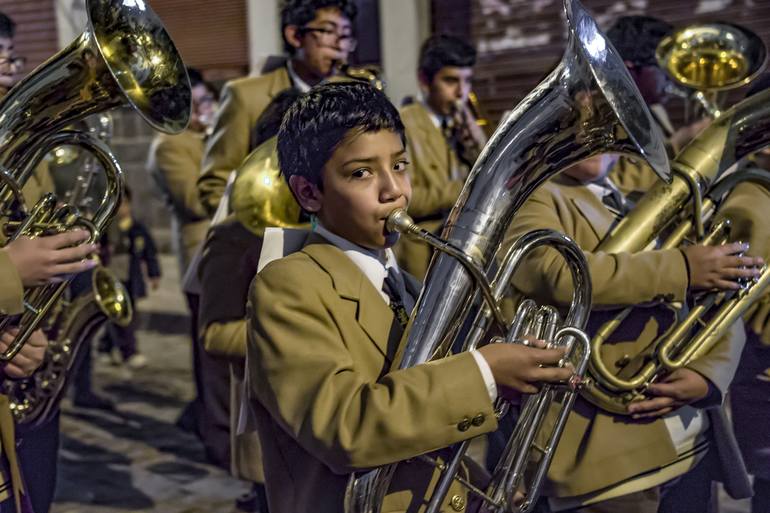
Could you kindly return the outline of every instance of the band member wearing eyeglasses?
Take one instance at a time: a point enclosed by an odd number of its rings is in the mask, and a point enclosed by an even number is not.
[[[338,63],[346,62],[350,53],[355,50],[357,43],[352,34],[352,23],[357,11],[353,0],[285,0],[281,10],[281,25],[285,49],[289,56],[285,64],[261,76],[238,79],[227,83],[222,92],[222,107],[214,126],[213,133],[206,147],[203,163],[203,170],[198,182],[199,196],[208,214],[213,215],[225,190],[229,174],[239,166],[248,153],[251,131],[259,117],[274,96],[287,88],[294,87],[303,92],[334,74]]]
[[[440,229],[446,215],[455,202],[469,171],[486,141],[486,136],[478,125],[468,106],[468,96],[470,92],[476,55],[475,49],[464,41],[453,36],[439,35],[427,39],[421,48],[418,73],[421,95],[421,99],[402,108],[400,113],[406,129],[408,149],[412,165],[411,175],[413,195],[408,211],[423,229],[434,232]],[[432,250],[426,244],[402,238],[395,249],[401,266],[420,280],[425,274]]]
[[[648,386],[643,400],[628,405],[628,415],[615,415],[579,398],[568,420],[548,474],[543,511],[578,513],[610,513],[705,512],[711,493],[711,476],[699,480],[689,489],[690,505],[668,510],[666,494],[681,476],[693,468],[713,467],[722,479],[730,462],[720,459],[721,466],[710,464],[717,451],[709,451],[729,435],[718,417],[702,408],[721,405],[734,374],[745,338],[737,325],[710,352]],[[589,336],[624,307],[634,307],[603,347],[602,358],[609,369],[634,373],[652,352],[653,341],[677,321],[674,312],[660,303],[683,302],[694,292],[714,289],[734,290],[740,287],[735,279],[757,277],[763,259],[737,255],[748,248],[738,242],[719,246],[693,245],[683,248],[614,253],[598,251],[597,247],[630,207],[628,199],[607,176],[614,157],[602,155],[574,165],[536,190],[526,201],[511,224],[507,244],[531,230],[552,229],[572,237],[585,252],[592,281],[593,310],[588,325]],[[568,307],[572,292],[570,274],[563,259],[552,248],[543,248],[527,257],[512,282],[520,297],[529,297],[543,304]]]

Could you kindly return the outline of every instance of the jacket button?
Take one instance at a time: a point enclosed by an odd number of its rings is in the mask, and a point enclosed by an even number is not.
[[[471,421],[472,425],[475,426],[480,426],[484,423],[485,419],[485,415],[482,413],[480,413],[474,417]]]
[[[463,511],[465,508],[465,504],[466,502],[464,497],[458,494],[454,494],[450,500],[450,505],[455,512]]]
[[[471,420],[466,417],[463,420],[458,423],[457,427],[459,431],[464,432],[468,430],[471,426]]]

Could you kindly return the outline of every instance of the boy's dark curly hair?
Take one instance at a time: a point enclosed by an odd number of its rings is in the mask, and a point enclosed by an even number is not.
[[[0,13],[0,37],[8,38],[11,39],[15,37],[16,23],[7,15],[1,12]]]
[[[437,35],[429,38],[424,42],[421,48],[419,60],[418,70],[425,78],[430,83],[438,72],[444,67],[448,66],[459,67],[472,67],[476,61],[476,50],[466,42],[457,37],[449,35]]]
[[[337,8],[346,17],[352,22],[355,18],[357,14],[357,8],[353,0],[285,0],[282,5],[281,10],[281,28],[282,34],[286,26],[293,25],[300,27],[304,26],[315,18],[317,10],[327,8]],[[284,50],[290,54],[293,54],[295,50],[284,38]]]
[[[618,52],[623,60],[631,62],[634,66],[657,65],[657,61],[655,55],[656,49],[661,40],[672,32],[673,28],[669,23],[653,17],[636,15],[619,17],[607,31],[606,35]]]
[[[365,83],[357,82],[336,82],[318,86],[300,96],[291,106],[284,116],[278,135],[277,146],[280,169],[287,180],[294,175],[302,176],[318,186],[322,187],[322,170],[340,144],[352,132],[363,133],[390,130],[397,133],[404,142],[404,127],[396,108],[382,92]]]

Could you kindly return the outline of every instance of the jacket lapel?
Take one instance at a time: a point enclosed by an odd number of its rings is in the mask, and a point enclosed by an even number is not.
[[[422,133],[421,141],[425,141],[426,145],[426,150],[431,154],[432,158],[437,164],[434,172],[444,175],[439,183],[443,183],[444,179],[451,175],[451,152],[440,129],[436,127],[428,112],[425,107],[420,106],[419,129]]]
[[[390,333],[394,322],[394,317],[393,313],[382,297],[369,280],[355,264],[338,248],[327,242],[320,236],[314,234],[309,237],[307,244],[302,250],[327,272],[332,279],[334,288],[342,299],[358,303],[356,310],[356,320],[362,329],[378,349],[388,360],[392,360],[397,344],[392,341]]]
[[[614,217],[593,193],[585,186],[565,176],[560,178],[559,182],[568,186],[560,188],[569,198],[579,215],[589,227],[591,232],[596,238],[594,245],[589,244],[585,237],[580,235],[580,226],[576,225],[576,239],[582,247],[592,250],[598,243],[604,239],[616,221]]]
[[[268,91],[268,95],[271,99],[283,91],[290,88],[292,85],[289,76],[287,66],[283,66],[273,71],[274,77],[271,83]]]

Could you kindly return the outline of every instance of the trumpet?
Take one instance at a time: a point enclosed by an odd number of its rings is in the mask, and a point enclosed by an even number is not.
[[[14,233],[11,240],[23,236],[34,237],[81,227],[90,232],[89,242],[96,242],[116,211],[124,186],[120,166],[106,145],[93,135],[61,129],[89,115],[123,105],[131,105],[153,128],[171,133],[182,131],[189,121],[191,101],[190,85],[183,63],[170,38],[157,17],[145,4],[112,0],[87,0],[86,7],[89,22],[87,29],[67,47],[46,61],[18,84],[0,101],[0,168],[0,212],[7,216],[15,212],[21,213],[25,220],[10,227]],[[85,218],[73,205],[59,205],[54,195],[47,195],[28,211],[20,192],[35,167],[48,152],[61,144],[82,147],[94,156],[107,174],[107,188],[92,218]],[[15,356],[67,287],[66,279],[60,283],[28,290],[25,294],[25,310],[18,321],[21,330],[9,348],[0,355],[0,360],[7,361]],[[18,319],[6,315],[0,319],[0,329],[5,329]]]
[[[510,282],[510,276],[498,275],[496,258],[511,220],[526,199],[543,182],[574,163],[596,154],[611,152],[641,154],[665,180],[670,172],[662,137],[623,62],[578,0],[564,0],[569,37],[561,64],[518,105],[493,134],[472,169],[439,241],[417,232],[439,250],[431,261],[424,288],[407,327],[400,368],[408,368],[447,354],[451,347],[476,348],[492,328],[515,339],[516,332],[494,302]],[[536,448],[529,444],[544,427],[538,412],[549,407],[549,399],[559,400],[549,393],[542,399],[535,399],[530,408],[534,422],[518,429],[509,445],[509,458],[502,461],[492,490],[482,491],[467,482],[466,486],[494,511],[532,511],[554,449],[561,433],[559,424],[546,438],[551,444],[540,458],[535,458]],[[575,346],[569,353],[577,370],[589,350],[580,334],[590,307],[590,281],[568,257],[577,287],[573,293],[573,305],[563,323],[548,322],[550,332],[558,325],[573,328],[551,343]],[[396,469],[395,463],[351,478],[345,498],[346,513],[378,513]],[[456,474],[467,443],[454,447],[452,459],[440,466],[442,474],[431,495],[426,512],[437,513],[452,482],[463,479]],[[502,258],[505,273],[515,270],[515,261],[531,242],[526,238],[514,244],[512,256]],[[520,462],[538,459],[540,464],[530,485],[522,482]],[[414,224],[395,212],[388,222],[396,230],[415,233]],[[574,400],[569,394],[561,399],[559,418],[566,418]],[[524,504],[510,504],[510,499],[519,486],[527,490]],[[556,245],[580,262],[580,249]]]

